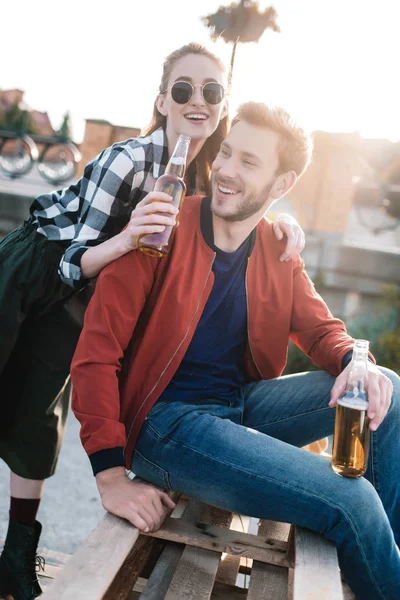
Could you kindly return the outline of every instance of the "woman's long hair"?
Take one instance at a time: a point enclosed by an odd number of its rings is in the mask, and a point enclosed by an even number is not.
[[[208,195],[210,192],[210,179],[211,165],[219,151],[220,145],[227,135],[229,128],[229,121],[228,116],[224,116],[219,123],[218,127],[211,136],[207,139],[196,158],[191,165],[190,170],[195,169],[197,178],[197,191]],[[221,60],[209,50],[200,44],[192,42],[178,49],[167,56],[163,65],[163,69],[159,92],[162,94],[167,87],[172,70],[176,61],[189,54],[196,54],[206,56],[215,62],[220,68],[223,73],[225,68]],[[154,105],[152,118],[150,124],[142,130],[141,135],[149,135],[159,128],[166,129],[166,117],[160,113],[155,102]]]

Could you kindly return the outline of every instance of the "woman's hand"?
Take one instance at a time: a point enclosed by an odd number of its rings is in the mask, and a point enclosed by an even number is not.
[[[118,258],[137,248],[140,235],[163,232],[166,226],[175,226],[178,209],[173,205],[171,196],[161,192],[150,192],[132,211],[129,223],[119,234],[95,246],[88,248],[81,258],[81,270],[84,278],[92,278],[97,276],[103,268]]]
[[[122,233],[126,239],[129,251],[137,248],[139,237],[146,234],[158,233],[164,231],[167,226],[174,226],[176,223],[176,218],[179,211],[172,203],[172,197],[162,192],[150,192],[144,199],[139,202],[131,214],[129,223]]]
[[[305,234],[295,218],[288,214],[282,212],[275,220],[272,225],[275,236],[278,240],[282,240],[285,234],[287,238],[287,243],[285,251],[280,257],[280,261],[289,261],[301,253],[305,245]]]

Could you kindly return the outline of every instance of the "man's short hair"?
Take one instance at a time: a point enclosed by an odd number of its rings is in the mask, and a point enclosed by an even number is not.
[[[311,137],[298,125],[294,121],[287,111],[279,107],[269,106],[260,102],[248,102],[239,106],[237,113],[232,122],[232,127],[240,121],[244,121],[252,125],[269,129],[279,134],[280,138],[278,147],[279,163],[279,172],[284,173],[292,170],[296,173],[298,177],[305,171],[311,159],[313,145]]]

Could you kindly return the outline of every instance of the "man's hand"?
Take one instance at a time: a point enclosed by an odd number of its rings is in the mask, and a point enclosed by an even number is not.
[[[368,362],[368,381],[366,388],[369,404],[367,413],[370,420],[369,428],[375,432],[385,417],[389,409],[393,392],[393,385],[390,379],[386,376],[372,363]],[[336,406],[338,400],[345,390],[348,374],[350,367],[350,363],[336,379],[331,391],[331,399],[329,403],[330,408]]]
[[[172,203],[172,197],[162,192],[150,192],[140,201],[132,212],[127,226],[121,233],[127,240],[129,250],[136,249],[139,237],[143,235],[163,232],[167,226],[174,226],[176,223],[176,218],[179,211]]]
[[[129,480],[123,467],[115,467],[101,472],[96,475],[96,480],[103,506],[107,511],[129,521],[140,530],[146,533],[156,531],[160,526],[165,515],[166,509],[174,509],[176,505],[165,492],[155,486],[138,479]]]
[[[305,244],[305,236],[302,229],[294,217],[286,213],[282,213],[277,217],[272,226],[275,235],[278,240],[282,240],[285,234],[287,237],[287,243],[285,251],[280,257],[280,261],[288,261],[300,254],[304,248]]]

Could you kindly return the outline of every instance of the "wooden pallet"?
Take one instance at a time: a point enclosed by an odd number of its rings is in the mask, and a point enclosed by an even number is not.
[[[181,499],[172,515],[166,518],[161,529],[153,534],[143,535],[128,523],[108,513],[62,569],[62,564],[48,565],[53,569],[54,583],[45,589],[44,600],[207,600],[350,600],[354,598],[346,584],[341,581],[335,546],[316,534],[278,522],[251,520],[186,499]],[[249,522],[257,533],[247,533]],[[52,576],[48,570],[46,577]]]

